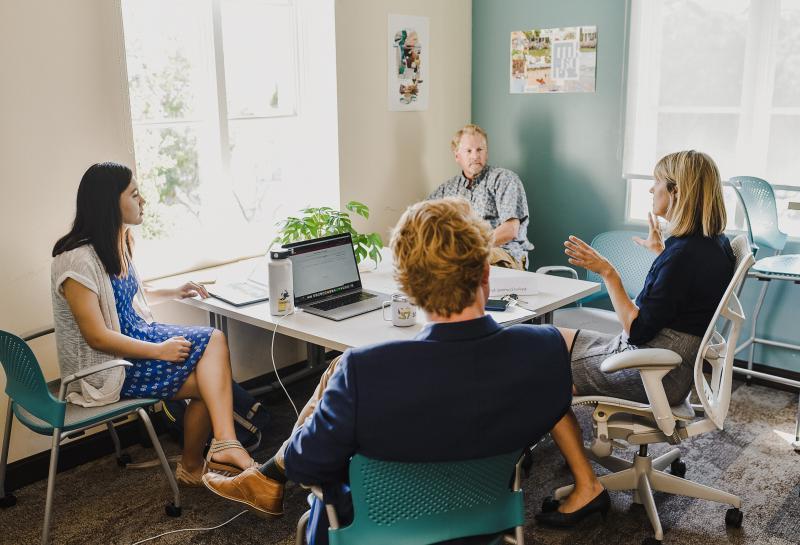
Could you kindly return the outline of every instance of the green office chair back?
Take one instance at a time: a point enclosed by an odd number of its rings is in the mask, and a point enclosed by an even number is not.
[[[740,176],[729,179],[742,204],[751,241],[760,248],[765,246],[775,251],[782,251],[787,241],[787,235],[779,230],[778,223],[777,207],[774,192],[770,184],[761,178],[746,176]]]
[[[10,333],[0,330],[0,360],[6,375],[6,385],[5,390],[10,399],[16,404],[22,406],[26,411],[43,420],[55,428],[63,428],[66,409],[66,404],[57,400],[49,391],[38,362],[30,348],[22,339]]]
[[[609,231],[598,234],[591,242],[591,246],[612,263],[619,273],[626,292],[631,299],[636,298],[643,288],[645,279],[656,256],[654,253],[640,246],[633,241],[632,237],[637,236],[647,239],[647,233],[628,231]],[[607,288],[598,274],[587,270],[587,280],[600,283],[602,287],[600,291],[583,299],[582,302],[587,302],[608,296]]]
[[[354,522],[347,527],[329,531],[330,545],[423,545],[468,536],[496,533],[524,524],[523,492],[511,490],[515,467],[521,453],[514,452],[488,458],[455,462],[411,463],[380,461],[356,454],[351,461],[349,470],[354,509]]]

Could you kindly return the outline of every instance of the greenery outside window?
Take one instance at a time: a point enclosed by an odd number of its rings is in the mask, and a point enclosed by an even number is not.
[[[308,204],[307,195],[314,195],[314,204],[339,206],[333,5],[333,0],[121,0],[137,181],[147,201],[143,226],[139,232],[137,258],[144,276],[157,276],[264,253],[275,233],[275,221]],[[308,149],[318,149],[319,162],[307,161]]]

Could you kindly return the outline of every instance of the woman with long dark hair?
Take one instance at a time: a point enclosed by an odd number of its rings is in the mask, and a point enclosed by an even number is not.
[[[133,367],[119,367],[89,376],[72,384],[67,400],[86,406],[100,405],[124,398],[190,399],[184,421],[184,449],[175,475],[182,484],[201,486],[201,478],[206,469],[235,474],[255,463],[236,439],[233,420],[232,379],[227,342],[222,332],[209,327],[179,326],[154,322],[144,295],[152,299],[182,298],[209,295],[201,285],[189,282],[176,289],[150,290],[144,288],[132,262],[133,241],[129,226],[142,224],[145,201],[129,168],[120,164],[107,162],[92,165],[83,176],[78,189],[76,214],[71,230],[54,244],[51,276],[55,329],[61,371],[64,376],[98,363],[118,358],[131,362]],[[204,462],[202,452],[212,430],[214,439]]]

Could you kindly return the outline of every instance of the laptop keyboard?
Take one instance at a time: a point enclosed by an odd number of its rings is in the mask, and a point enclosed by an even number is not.
[[[364,292],[360,292],[313,304],[315,305],[308,305],[313,308],[326,311],[367,300],[376,296],[373,294]]]

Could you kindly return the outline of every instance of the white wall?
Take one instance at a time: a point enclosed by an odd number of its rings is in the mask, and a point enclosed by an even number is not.
[[[49,282],[50,252],[57,237],[65,233],[74,213],[76,188],[82,174],[88,165],[101,159],[133,164],[132,143],[124,82],[120,77],[122,52],[121,23],[115,3],[98,0],[4,0],[0,5],[0,181],[2,187],[0,205],[0,328],[19,334],[52,323]],[[47,448],[48,440],[15,426],[10,456],[13,460]],[[33,344],[49,380],[58,374],[52,339],[44,339]],[[0,400],[0,418],[5,416],[6,402],[4,394]]]
[[[52,323],[49,280],[50,252],[54,241],[65,233],[74,214],[76,188],[83,172],[91,164],[105,159],[134,165],[121,24],[118,0],[1,0],[0,11],[0,223],[0,328],[19,334]],[[355,198],[369,204],[373,213],[368,223],[356,226],[378,231],[385,237],[405,206],[419,199],[456,170],[449,149],[450,134],[469,120],[470,96],[471,1],[467,0],[408,1],[336,0],[341,199],[343,203]],[[388,112],[386,102],[386,38],[388,13],[430,16],[431,54],[431,90],[429,111],[413,113]],[[242,381],[267,371],[269,335],[250,326],[231,324],[230,337],[235,376]],[[9,460],[13,461],[50,448],[49,441],[15,425]],[[158,319],[182,323],[206,323],[205,314],[173,302],[154,309]],[[52,336],[32,343],[49,380],[59,375]],[[306,357],[303,344],[281,341],[275,345],[279,367]],[[4,418],[6,399],[0,394],[0,418]],[[0,372],[0,387],[6,379]]]
[[[471,0],[336,0],[336,15],[341,201],[357,200],[368,205],[372,213],[369,222],[356,222],[356,228],[379,232],[387,244],[389,231],[407,206],[423,198],[439,184],[458,171],[449,146],[453,133],[470,120],[471,98]],[[420,112],[389,112],[387,104],[387,19],[389,14],[425,16],[430,18],[430,93],[428,110]]]

